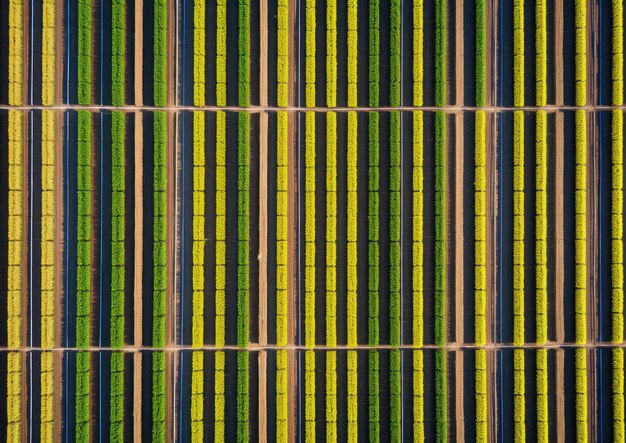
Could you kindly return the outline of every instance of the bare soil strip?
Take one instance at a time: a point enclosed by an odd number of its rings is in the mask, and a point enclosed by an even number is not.
[[[564,197],[563,193],[564,175],[564,137],[555,136],[555,147],[556,168],[555,185],[555,315],[555,329],[557,342],[563,342],[565,338],[564,298]],[[554,14],[555,58],[555,92],[556,106],[562,106],[564,101],[563,43],[563,19],[562,14]],[[555,353],[556,363],[556,429],[557,443],[563,443],[565,434],[564,383],[564,352],[560,350]],[[564,116],[561,112],[556,114],[556,134],[563,134],[564,128]],[[562,11],[563,5],[563,0],[555,0],[555,11]]]
[[[179,149],[176,136],[175,114],[167,109],[166,121],[167,127],[167,163],[166,167],[167,187],[167,239],[166,243],[167,265],[166,306],[166,345],[175,345],[176,315],[177,301],[178,299],[175,282],[176,271],[177,238],[176,221],[178,217],[178,211],[176,191],[176,183],[178,167]],[[177,89],[176,78],[177,57],[176,44],[176,22],[178,18],[175,0],[168,0],[167,4],[168,8],[167,35],[171,38],[167,38],[167,103],[168,107],[176,103],[176,93]],[[165,414],[165,420],[166,438],[176,439],[176,433],[174,416],[177,362],[178,350],[166,351],[166,380],[172,380],[171,389],[166,389]]]
[[[55,335],[54,342],[56,346],[61,346],[62,342],[63,322],[64,280],[64,211],[64,149],[63,145],[64,113],[58,110],[55,114],[55,243],[55,264],[54,268],[55,282],[55,312],[54,319]],[[64,14],[63,2],[56,0],[55,47],[55,92],[54,103],[60,105],[63,101],[63,35],[62,31]],[[54,371],[53,377],[54,389],[54,401],[53,412],[54,427],[53,434],[55,441],[61,441],[63,417],[62,411],[63,371],[63,352],[55,352],[53,357]]]
[[[464,114],[455,114],[454,120],[455,124],[455,145],[449,149],[454,151],[454,170],[449,172],[454,173],[454,218],[450,220],[454,231],[454,280],[455,330],[455,343],[464,343],[464,248],[465,244],[464,233],[464,212],[463,208],[464,194]],[[455,52],[454,56],[455,62],[454,81],[456,85],[454,103],[458,106],[464,105],[464,53],[463,0],[456,0],[455,11]],[[455,356],[455,391],[456,441],[464,441],[464,422],[464,357],[463,352],[457,352]]]
[[[140,111],[134,114],[135,119],[134,130],[134,218],[135,222],[134,231],[134,283],[133,287],[134,295],[134,344],[139,347],[143,345],[143,308],[142,287],[143,265],[143,135],[143,115]],[[134,5],[134,104],[140,107],[143,103],[143,82],[143,0],[135,0]],[[137,441],[141,441],[142,433],[142,354],[137,352],[133,357],[133,438]]]
[[[259,326],[258,336],[260,346],[267,345],[267,312],[268,308],[267,291],[267,238],[268,222],[267,218],[268,180],[268,117],[267,113],[260,113],[259,142],[259,253],[258,257],[259,263],[258,287],[259,307]],[[267,106],[268,102],[268,23],[268,0],[260,0],[259,4],[260,22],[260,50],[259,97],[261,106]],[[259,443],[267,443],[267,432],[267,355],[266,351],[260,351],[258,355],[258,435]]]
[[[297,78],[298,20],[296,0],[289,0],[289,20],[291,24],[291,39],[289,47],[289,85],[288,102],[289,106],[288,125],[289,138],[288,173],[289,180],[288,191],[288,255],[289,259],[288,268],[288,304],[289,308],[288,317],[288,344],[296,344],[296,332],[298,315],[296,290],[298,254],[297,249],[298,189],[298,168],[297,164],[298,156],[297,131],[297,115],[296,90]],[[295,350],[289,350],[288,355],[288,412],[289,420],[288,427],[289,443],[294,443],[296,439],[296,418],[298,413],[297,398],[299,390],[297,372],[297,356]]]

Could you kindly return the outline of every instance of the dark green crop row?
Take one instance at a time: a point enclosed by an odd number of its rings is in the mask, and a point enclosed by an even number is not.
[[[111,68],[112,90],[111,90],[113,106],[120,106],[124,104],[125,100],[125,0],[112,0],[112,30],[111,34],[112,40],[112,63]]]
[[[244,107],[249,106],[250,100],[250,11],[250,0],[239,0],[239,28],[238,51],[238,67],[239,71],[238,75],[239,81],[238,86],[239,102],[239,106]]]
[[[121,347],[124,343],[124,298],[125,260],[124,256],[125,206],[125,175],[124,152],[125,122],[125,114],[120,112],[112,112],[112,148],[111,152],[112,160],[111,229],[112,234],[111,245],[112,262],[111,277],[111,347]]]
[[[154,82],[154,105],[161,107],[166,106],[167,87],[166,78],[167,62],[166,64],[167,42],[167,4],[166,0],[154,0],[154,66],[153,70]]]
[[[380,441],[380,417],[379,394],[379,355],[378,351],[370,351],[368,354],[368,400],[369,408],[368,412],[369,418],[369,442],[376,442]]]
[[[90,405],[90,401],[91,395],[90,391],[91,373],[91,356],[89,352],[85,351],[81,351],[76,354],[76,419],[76,441],[86,442],[90,440],[90,424],[91,420]]]
[[[376,107],[379,105],[379,54],[380,50],[379,46],[380,42],[379,31],[379,0],[372,0],[369,4],[369,106]]]
[[[435,106],[444,106],[446,101],[446,79],[447,75],[446,58],[447,34],[446,19],[447,21],[446,10],[446,0],[436,0],[435,7]]]
[[[391,0],[390,13],[390,87],[389,91],[390,97],[390,106],[395,107],[400,106],[400,97],[401,89],[400,85],[401,79],[401,61],[400,49],[401,14],[401,7],[400,0]]]
[[[152,429],[152,442],[165,443],[165,386],[166,382],[165,371],[165,353],[161,351],[152,353],[152,420],[153,424]]]
[[[238,114],[238,329],[238,346],[247,347],[249,340],[249,251],[249,143],[249,113],[242,112]]]
[[[486,13],[485,0],[477,0],[476,3],[476,82],[476,107],[482,107],[485,105],[486,97]]]
[[[83,348],[90,346],[91,283],[91,183],[91,137],[92,115],[87,111],[78,111],[77,122],[78,133],[77,146],[77,190],[78,194],[77,219],[77,295],[77,302],[76,347]]]
[[[110,369],[111,380],[110,403],[110,440],[113,442],[124,442],[124,353],[120,352],[115,352],[111,354]]]
[[[249,384],[249,353],[245,351],[237,352],[237,441],[240,443],[244,443],[249,441]]]
[[[82,105],[90,104],[91,98],[92,53],[92,9],[91,0],[78,0],[78,28],[77,47],[78,55],[77,59],[78,73],[78,79],[77,83],[78,91],[78,103]]]

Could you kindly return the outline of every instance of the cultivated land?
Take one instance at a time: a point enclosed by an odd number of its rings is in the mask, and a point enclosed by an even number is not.
[[[42,439],[288,441],[507,441],[507,436],[540,441],[621,440],[624,434],[623,111],[623,0],[476,0],[368,0],[117,0],[113,2],[44,0],[41,5],[21,0],[0,0],[0,233],[0,301],[0,440],[26,441],[41,433]],[[55,11],[54,20],[43,20],[45,9]]]

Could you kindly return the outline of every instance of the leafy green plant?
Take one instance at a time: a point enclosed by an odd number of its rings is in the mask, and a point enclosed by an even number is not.
[[[77,85],[78,89],[78,103],[85,106],[91,102],[91,88],[92,66],[92,0],[79,0],[77,12],[78,20],[77,55],[78,77]]]
[[[112,44],[111,48],[112,56],[111,73],[112,87],[111,91],[112,97],[112,104],[115,106],[120,106],[124,104],[125,100],[125,35],[125,0],[112,0],[111,7],[111,32]]]

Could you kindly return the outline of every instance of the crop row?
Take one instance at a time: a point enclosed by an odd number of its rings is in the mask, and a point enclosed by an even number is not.
[[[111,51],[112,55],[111,74],[112,87],[111,92],[113,106],[120,106],[124,104],[125,100],[125,47],[126,43],[125,38],[125,16],[126,0],[112,0],[111,12],[112,28],[111,34],[112,42]]]
[[[377,346],[379,342],[379,214],[379,151],[380,147],[379,132],[379,112],[368,112],[368,119],[368,263],[368,346]],[[378,0],[369,1],[369,107],[379,107],[379,88],[380,26],[380,5]],[[369,425],[369,441],[380,441],[379,371],[379,353],[371,350],[368,354],[368,403]]]
[[[225,293],[226,236],[226,114],[222,111],[216,112],[216,228],[215,232],[216,246],[216,277],[215,310],[216,314],[215,323],[215,342],[217,347],[223,347],[225,343],[225,309],[226,297]],[[204,169],[197,169],[194,188],[204,188]]]
[[[278,0],[277,3],[277,105],[280,107],[285,107],[288,105],[289,83],[289,51],[290,47],[289,40],[289,4],[288,0]]]
[[[194,42],[193,46],[194,62],[194,67],[193,71],[194,79],[194,106],[203,107],[205,103],[206,83],[205,63],[206,51],[206,0],[194,0]]]
[[[440,345],[446,344],[446,193],[446,114],[439,110],[435,115],[435,206],[434,210],[435,226],[435,254],[434,258],[435,278],[435,292],[434,296],[435,312],[435,344]],[[446,58],[447,32],[446,23],[447,19],[446,0],[436,0],[435,5],[435,106],[444,106],[446,101],[446,81],[447,62]],[[435,407],[436,437],[439,442],[447,440],[447,367],[445,351],[437,350],[435,356]]]
[[[536,102],[537,106],[545,106],[547,99],[547,12],[547,0],[536,0],[535,23],[536,27],[535,34],[535,45],[536,60],[535,64],[536,70]]]
[[[358,23],[357,18],[358,4],[358,0],[347,0],[347,41],[348,45],[347,54],[347,103],[348,107],[357,107],[357,75],[358,53]]]
[[[513,343],[518,346],[523,344],[525,339],[524,318],[524,295],[525,291],[524,280],[525,267],[524,260],[524,240],[525,236],[524,227],[525,218],[524,209],[524,115],[522,111],[515,111],[514,116],[513,147]],[[514,390],[516,394],[514,405],[515,436],[525,439],[525,410],[524,393],[523,358],[515,358],[514,363],[514,373],[521,372],[521,375],[514,378]],[[522,366],[518,366],[521,362]]]
[[[92,63],[92,0],[78,0],[78,7],[77,11],[78,21],[77,54],[78,78],[77,82],[78,92],[78,103],[85,106],[91,102]]]
[[[424,185],[424,138],[423,115],[422,111],[414,111],[413,116],[413,129],[412,206],[413,210],[412,217],[412,299],[413,305],[412,328],[412,338],[413,344],[417,349],[413,353],[413,432],[415,441],[424,441],[425,436],[424,423],[424,371],[423,352],[420,348],[423,344],[423,333],[424,329],[423,314],[424,310],[423,306],[424,296],[423,267],[424,261],[423,247],[424,231],[423,227],[424,201],[423,189]],[[413,4],[413,106],[423,106],[423,43],[424,39],[423,30],[423,0],[416,0]]]
[[[337,342],[336,332],[337,322],[336,302],[337,304],[336,265],[337,193],[337,122],[336,113],[329,111],[326,115],[326,231],[325,235],[326,247],[326,343],[328,347],[336,346]],[[326,0],[326,89],[327,107],[336,107],[337,79],[337,5],[336,0]],[[326,355],[326,400],[325,404],[326,438],[328,443],[335,443],[337,439],[337,357],[335,351],[329,351]]]
[[[315,312],[316,284],[316,250],[315,246],[316,238],[316,208],[315,204],[316,178],[316,114],[308,111],[305,116],[305,252],[305,344],[309,349],[315,346],[316,325]],[[305,102],[307,107],[315,107],[316,81],[316,0],[306,0],[306,51]],[[306,351],[305,358],[305,440],[311,442],[316,441],[316,357],[314,351]]]
[[[288,441],[288,426],[288,358],[287,351],[283,349],[276,352],[276,365],[277,369],[276,378],[276,441]]]
[[[243,348],[249,344],[249,210],[250,168],[249,160],[250,156],[250,114],[242,111],[238,116],[238,330],[238,345]],[[239,0],[239,11],[238,24],[239,28],[238,49],[238,98],[239,106],[246,107],[250,105],[250,0]],[[237,383],[238,387],[237,398],[237,431],[238,441],[244,442],[249,440],[249,356],[247,352],[239,352],[237,361],[238,367]]]
[[[348,113],[347,144],[347,343],[350,348],[357,344],[357,201],[357,157],[358,153],[357,138],[357,113],[352,111]],[[348,107],[357,107],[357,62],[358,58],[357,45],[358,33],[357,14],[358,2],[354,0],[348,0],[348,30],[347,81]],[[357,355],[355,351],[349,351],[347,358],[347,417],[348,435],[355,440],[358,432]]]
[[[524,106],[524,55],[524,0],[514,0],[513,3],[513,101],[515,107]]]
[[[92,162],[91,142],[92,120],[92,114],[88,111],[78,111],[78,127],[77,190],[78,194],[77,219],[77,277],[76,295],[77,299],[76,318],[76,346],[80,348],[87,348],[91,341],[91,216],[92,206],[91,202]],[[76,431],[77,437],[84,441],[88,440],[90,433],[90,383],[91,371],[90,356],[88,352],[77,353],[76,372],[77,387],[76,394]]]
[[[587,59],[586,54],[586,26],[587,18],[586,10],[587,4],[586,0],[575,0],[574,10],[575,8],[575,102],[576,106],[584,106],[586,102]]]
[[[624,318],[623,311],[624,293],[623,226],[623,180],[624,176],[623,159],[623,114],[621,110],[612,110],[612,195],[612,261],[612,342],[617,343],[623,342]],[[619,106],[623,104],[623,7],[623,1],[614,0],[612,5],[613,9],[612,56],[612,105]],[[624,414],[624,353],[623,349],[618,348],[613,350],[613,432],[615,440],[624,440],[625,433]]]
[[[55,50],[55,41],[56,9],[55,0],[44,0],[42,8],[42,50],[41,85],[42,105],[50,105],[54,103],[55,67],[56,69]]]
[[[226,75],[227,37],[227,0],[217,0],[217,13],[216,46],[216,102],[217,106],[226,106]]]
[[[586,114],[584,110],[576,110],[575,115],[575,209],[575,244],[574,248],[575,278],[575,342],[579,344],[585,344],[587,339],[586,334],[586,301],[587,297],[586,272],[586,180],[587,130]],[[574,5],[575,13],[575,105],[580,106],[586,105],[586,12],[587,2],[583,0],[576,0]],[[576,434],[578,439],[587,439],[587,373],[586,350],[579,347],[576,351],[575,367],[576,379]]]
[[[124,319],[125,305],[125,232],[126,225],[125,210],[125,114],[115,110],[112,114],[112,138],[111,155],[112,159],[111,190],[111,306],[111,323],[110,327],[111,347],[120,348],[125,344],[125,323]],[[110,434],[113,441],[123,441],[124,437],[124,353],[115,351],[111,356],[110,373],[111,377],[110,400]],[[124,76],[121,80],[122,101],[124,86]],[[156,208],[158,203],[154,202]]]
[[[54,376],[55,372],[54,363],[54,358],[52,352],[41,352],[41,375],[40,373],[41,392],[40,429],[41,441],[53,441],[54,431]]]
[[[21,441],[22,431],[22,385],[23,371],[24,367],[23,354],[20,352],[9,352],[7,355],[7,378],[6,382],[7,394],[6,402],[7,424],[6,429],[7,435],[11,436],[12,440],[17,442]]]
[[[167,65],[166,61],[167,45],[167,0],[154,0],[154,39],[153,43],[154,59],[153,73],[154,89],[154,105],[161,107],[166,105],[167,86],[166,81],[166,75]]]
[[[205,132],[205,117],[203,112],[194,112],[193,135],[193,176],[194,180],[193,197],[193,225],[192,288],[193,293],[192,306],[192,347],[201,347],[204,343],[204,309],[205,287],[204,275],[205,257]],[[192,371],[191,424],[192,440],[202,441],[204,429],[202,407],[204,400],[204,364],[204,353],[196,351],[192,355]]]
[[[23,16],[24,6],[24,0],[9,0],[9,40],[8,69],[9,67],[8,101],[10,105],[19,105],[23,103],[23,71],[24,67],[23,58],[23,26],[24,20]]]
[[[215,416],[214,441],[224,441],[225,427],[225,354],[222,350],[215,353],[215,382],[214,386],[215,392]]]
[[[486,96],[486,13],[485,0],[477,0],[475,9],[476,15],[476,47],[475,51],[476,65],[476,106],[481,107],[485,106]]]

